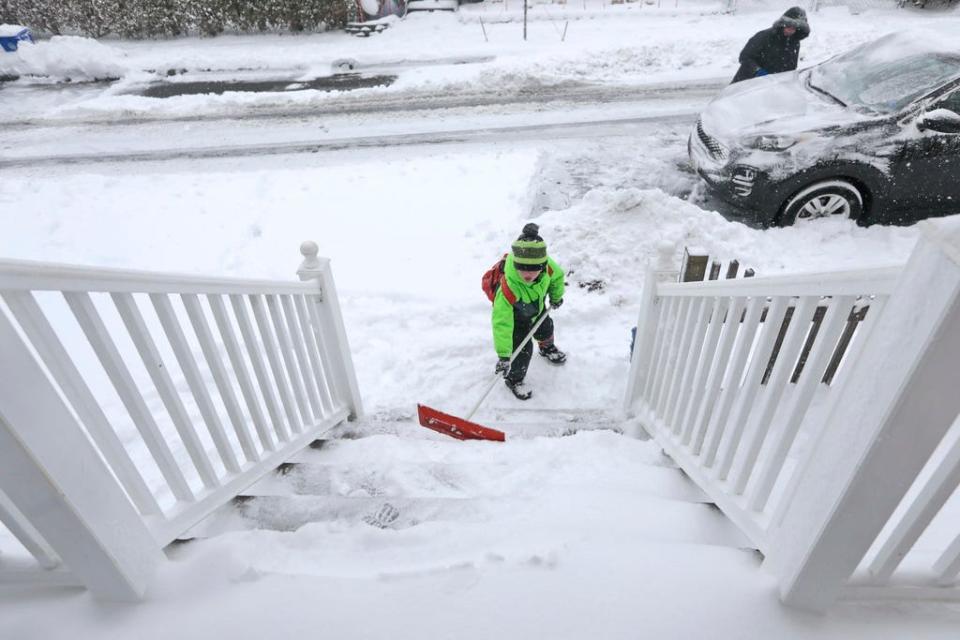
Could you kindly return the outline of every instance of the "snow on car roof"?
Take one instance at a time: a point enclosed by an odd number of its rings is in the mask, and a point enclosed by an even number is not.
[[[859,52],[867,60],[878,63],[883,62],[901,60],[908,57],[931,54],[945,54],[951,57],[956,56],[960,64],[960,44],[935,32],[921,29],[889,33],[863,45],[853,50]]]

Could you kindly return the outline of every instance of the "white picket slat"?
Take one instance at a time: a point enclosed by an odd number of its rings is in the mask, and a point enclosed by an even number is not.
[[[734,400],[738,397],[741,378],[754,342],[765,302],[763,298],[755,297],[747,305],[744,319],[741,323],[738,318],[733,318],[733,322],[738,323],[737,339],[730,362],[720,382],[722,389],[719,400],[719,408],[707,422],[704,448],[701,454],[704,467],[714,467],[720,444],[726,432],[729,414],[733,406]]]
[[[652,403],[654,413],[658,418],[663,415],[667,400],[672,390],[672,385],[675,371],[679,368],[678,364],[680,347],[685,335],[684,329],[686,328],[692,304],[692,298],[680,299],[675,321],[671,321],[669,340],[665,354],[666,358],[661,374],[663,381]]]
[[[3,298],[26,335],[83,424],[110,467],[141,514],[146,515],[161,513],[160,506],[95,398],[47,318],[31,293],[21,291],[4,293]]]
[[[656,298],[656,302],[659,308],[657,323],[655,330],[654,356],[647,371],[641,396],[645,402],[652,406],[652,399],[655,395],[658,385],[662,383],[660,372],[667,348],[668,338],[673,310],[679,303],[679,298]]]
[[[661,420],[665,420],[675,401],[679,390],[679,382],[684,372],[687,352],[690,344],[694,325],[702,300],[689,299],[684,301],[685,308],[682,322],[678,325],[679,335],[674,341],[674,349],[671,353],[671,361],[670,372],[667,379],[668,384],[658,403],[657,415]]]
[[[337,370],[334,364],[335,355],[332,349],[327,343],[325,335],[329,328],[324,322],[319,311],[320,301],[314,296],[307,296],[305,302],[315,337],[324,363],[336,372]],[[327,381],[332,397],[334,409],[336,409],[344,403],[348,392],[347,384],[339,379],[338,375],[335,374],[327,377]]]
[[[213,377],[242,450],[248,462],[260,459],[257,451],[228,373],[224,365],[205,314],[198,296],[194,294],[182,294],[181,299],[205,359]]]
[[[307,353],[314,372],[314,378],[321,403],[322,415],[326,416],[333,411],[333,397],[327,381],[327,374],[320,345],[316,343],[315,333],[312,328],[306,301],[304,296],[294,296],[294,303]]]
[[[789,325],[786,330],[777,358],[767,382],[765,391],[760,401],[760,406],[753,423],[753,429],[747,435],[745,444],[740,446],[744,453],[732,479],[733,489],[736,494],[742,494],[752,474],[763,445],[766,439],[774,413],[778,407],[786,386],[789,382],[804,342],[812,326],[812,320],[819,300],[813,296],[800,299],[795,307]]]
[[[680,435],[682,418],[690,401],[691,388],[698,369],[704,340],[709,328],[708,318],[716,304],[716,300],[710,299],[698,300],[696,316],[692,324],[689,343],[684,360],[683,371],[674,400],[667,412],[666,422],[672,426],[675,434]]]
[[[842,296],[829,303],[815,342],[809,354],[782,427],[776,435],[768,456],[763,465],[748,500],[748,508],[759,511],[764,510],[790,450],[816,391],[821,382],[824,372],[846,323],[849,312],[854,300],[853,296]]]
[[[89,295],[78,292],[69,292],[62,294],[107,374],[173,494],[178,500],[193,501],[195,497],[129,371],[126,366],[120,353]]]
[[[261,395],[267,408],[275,433],[280,441],[290,440],[291,433],[284,420],[263,357],[259,340],[255,332],[242,296],[230,296],[231,303],[245,346],[256,376]]]
[[[687,401],[682,404],[684,411],[679,416],[678,427],[683,445],[690,445],[693,430],[694,420],[705,399],[707,377],[715,361],[716,349],[724,323],[724,317],[729,307],[730,298],[720,298],[715,301],[709,320],[708,330],[702,344],[701,356],[696,370],[696,374],[690,386],[690,394]]]
[[[318,420],[322,418],[324,413],[317,391],[317,384],[314,378],[314,372],[309,361],[305,345],[309,344],[308,340],[299,338],[306,336],[306,332],[301,331],[291,296],[281,296],[280,301],[287,328],[293,347],[299,369],[308,400],[314,416]]]
[[[695,456],[700,456],[706,439],[707,432],[721,388],[733,347],[741,325],[740,318],[745,309],[746,299],[739,298],[733,298],[726,314],[722,319],[723,327],[717,354],[713,360],[706,383],[706,388],[703,401],[698,408],[692,429],[691,442],[691,450]]]
[[[281,359],[285,366],[288,380],[292,388],[294,400],[300,416],[304,425],[310,425],[313,421],[301,372],[298,368],[288,328],[283,320],[279,302],[275,296],[269,295],[265,297],[268,312],[279,347]]]
[[[286,416],[292,432],[297,433],[302,432],[303,428],[291,390],[290,386],[277,353],[279,348],[272,332],[263,300],[260,296],[249,296],[250,303],[261,338],[273,378]]]
[[[275,439],[268,425],[241,352],[238,340],[231,324],[223,298],[218,295],[210,295],[208,300],[212,313],[225,347],[233,371],[236,376],[250,416],[255,428],[264,451],[271,451],[275,449]]]
[[[680,391],[680,382],[687,371],[689,349],[691,345],[696,323],[704,300],[690,299],[686,317],[680,326],[680,338],[677,343],[677,347],[674,353],[675,364],[668,379],[669,385],[662,405],[662,409],[658,415],[663,422],[672,426],[670,416]]]
[[[784,297],[775,297],[769,307],[766,318],[740,390],[737,407],[730,419],[731,428],[727,432],[725,442],[726,446],[720,459],[720,464],[716,467],[719,480],[725,480],[730,472],[736,453],[740,447],[741,440],[752,411],[755,405],[754,400],[760,390],[762,377],[770,360],[775,342],[783,323],[787,307],[788,299]]]
[[[169,373],[151,336],[132,294],[127,293],[111,294],[113,301],[139,355],[159,395],[204,486],[211,488],[218,486],[219,481],[210,461],[191,423],[190,419]]]
[[[151,302],[178,362],[223,464],[230,473],[240,472],[240,466],[225,432],[218,413],[192,353],[169,297],[165,294],[150,294]]]
[[[856,362],[866,345],[866,339],[881,313],[889,296],[879,296],[871,301],[870,309],[863,322],[859,323],[858,328],[847,348],[843,361]],[[801,474],[795,471],[788,479],[781,497],[773,508],[770,518],[771,529],[777,529],[781,524],[796,494]],[[816,443],[823,435],[824,420],[812,427],[808,438],[811,443]],[[830,396],[843,394],[843,388],[850,382],[849,378],[841,377],[838,384],[835,376],[835,382],[830,389]],[[808,457],[804,455],[804,460],[809,461]],[[828,358],[834,354],[832,349]]]

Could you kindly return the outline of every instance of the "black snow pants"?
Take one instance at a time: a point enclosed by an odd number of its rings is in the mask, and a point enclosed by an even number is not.
[[[517,302],[514,306],[514,316],[513,349],[516,350],[520,343],[530,331],[539,318],[538,305],[529,303]],[[527,372],[533,352],[533,340],[530,340],[523,348],[514,360],[506,379],[512,385],[523,381]],[[534,339],[543,346],[552,344],[554,337],[554,325],[551,317],[547,317],[534,334]]]

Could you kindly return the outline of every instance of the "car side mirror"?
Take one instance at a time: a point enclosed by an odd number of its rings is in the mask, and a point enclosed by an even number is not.
[[[960,133],[960,115],[955,112],[948,109],[938,108],[921,115],[917,122],[917,126],[920,131],[930,130],[941,133]]]

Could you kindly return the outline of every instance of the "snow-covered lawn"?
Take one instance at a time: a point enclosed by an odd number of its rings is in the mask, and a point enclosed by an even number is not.
[[[6,639],[247,638],[328,636],[334,638],[956,638],[960,614],[946,605],[927,608],[843,605],[822,619],[780,607],[773,578],[705,506],[664,500],[669,484],[657,475],[663,460],[656,446],[607,431],[495,444],[455,442],[420,428],[413,418],[417,401],[460,414],[474,401],[494,363],[487,302],[479,288],[480,276],[531,218],[540,224],[552,256],[569,270],[569,294],[556,319],[558,343],[570,356],[563,369],[534,361],[528,378],[536,396],[522,407],[499,388],[477,416],[492,425],[551,420],[550,410],[572,411],[607,422],[623,391],[643,269],[662,252],[697,246],[766,274],[897,264],[907,257],[918,235],[913,228],[863,228],[839,220],[797,229],[753,230],[684,200],[695,180],[677,166],[685,155],[683,126],[582,142],[502,140],[494,144],[427,145],[297,155],[16,169],[0,177],[0,257],[293,280],[301,240],[314,239],[332,260],[367,414],[368,437],[324,450],[324,463],[344,466],[344,477],[373,473],[385,495],[476,500],[464,516],[393,530],[352,522],[315,523],[294,532],[240,531],[176,549],[146,603],[134,608],[96,603],[84,591],[0,589],[0,637]],[[636,5],[606,6],[572,21],[563,44],[552,21],[538,18],[525,45],[516,22],[485,24],[491,41],[484,43],[477,18],[489,8],[478,4],[457,15],[417,15],[368,41],[337,34],[112,44],[135,82],[145,69],[170,68],[315,72],[346,56],[371,65],[459,56],[495,56],[493,61],[414,68],[390,88],[367,92],[444,91],[574,81],[621,84],[731,76],[741,43],[786,7],[730,16]],[[912,12],[851,14],[839,7],[812,15],[813,35],[804,45],[808,62],[909,22],[955,30],[957,18]],[[229,112],[241,108],[234,95],[151,101],[99,89],[30,115]],[[308,91],[296,96],[251,96],[259,106],[330,98]],[[201,124],[188,132],[194,142],[205,138]]]

